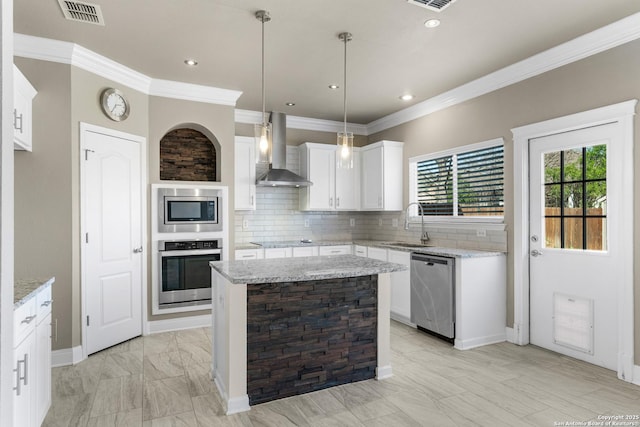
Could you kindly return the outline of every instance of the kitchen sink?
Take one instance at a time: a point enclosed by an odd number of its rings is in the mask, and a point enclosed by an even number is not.
[[[417,243],[401,242],[387,242],[382,244],[384,246],[393,246],[407,248],[420,248],[431,247],[434,245]]]

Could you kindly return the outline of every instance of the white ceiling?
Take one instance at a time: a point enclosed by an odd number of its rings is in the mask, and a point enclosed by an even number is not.
[[[276,110],[297,116],[340,121],[343,117],[343,91],[328,89],[333,82],[342,86],[344,45],[338,39],[338,33],[346,31],[353,33],[353,41],[348,44],[348,122],[365,124],[403,109],[640,11],[640,0],[458,0],[439,14],[400,0],[95,0],[87,2],[101,5],[106,26],[101,26],[65,20],[56,0],[15,0],[14,5],[14,30],[20,33],[76,43],[151,77],[242,91],[237,108],[257,111],[261,110],[261,23],[253,16],[258,9],[270,11],[272,21],[265,24],[267,111]],[[438,17],[443,23],[435,29],[424,28],[423,21]],[[200,64],[189,69],[182,61],[194,57]],[[406,103],[398,98],[405,93],[415,94],[415,100]],[[288,101],[297,103],[292,107],[285,106]]]

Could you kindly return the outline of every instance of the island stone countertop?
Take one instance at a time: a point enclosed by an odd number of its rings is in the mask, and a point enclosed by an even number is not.
[[[40,278],[20,279],[16,280],[14,284],[14,308],[18,308],[35,296],[41,288],[51,285],[55,281],[55,277],[45,279]]]
[[[231,284],[246,284],[294,282],[363,276],[407,270],[406,266],[399,264],[387,262],[351,255],[335,255],[331,256],[319,256],[292,258],[282,258],[236,261],[212,261],[209,265],[227,279]]]

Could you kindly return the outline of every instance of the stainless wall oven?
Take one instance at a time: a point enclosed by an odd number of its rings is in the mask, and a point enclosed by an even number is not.
[[[222,244],[222,239],[211,239],[209,240],[182,240],[162,241],[158,242],[159,269],[158,280],[159,291],[158,296],[159,307],[161,308],[201,305],[211,303],[211,273],[209,262],[221,260]]]
[[[221,190],[198,188],[158,188],[158,232],[195,232],[222,231],[222,220],[220,214],[222,208],[221,203]]]

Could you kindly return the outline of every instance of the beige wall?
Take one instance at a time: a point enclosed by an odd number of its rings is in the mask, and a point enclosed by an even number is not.
[[[337,144],[337,133],[333,132],[313,131],[297,129],[287,129],[286,140],[287,145],[297,146],[305,142],[309,142],[331,144]],[[254,137],[254,125],[250,124],[236,124],[236,135]],[[368,142],[368,137],[361,135],[354,135],[354,146],[359,147],[366,145]]]
[[[463,103],[371,136],[369,142],[387,139],[405,142],[404,158],[406,166],[410,157],[500,137],[505,139],[505,224],[509,236],[508,247],[513,247],[514,200],[513,175],[513,147],[511,129],[517,127],[633,99],[640,99],[640,40],[628,44]],[[635,362],[640,365],[640,280],[635,274]],[[508,253],[507,324],[513,326],[513,255]],[[640,208],[640,173],[635,174],[635,212]],[[636,215],[634,241],[640,241],[640,217]],[[640,171],[640,150],[635,150],[635,171]],[[635,251],[634,271],[640,266],[640,251]],[[635,115],[636,139],[640,128],[640,115]],[[408,184],[404,185],[404,201],[408,201]]]

